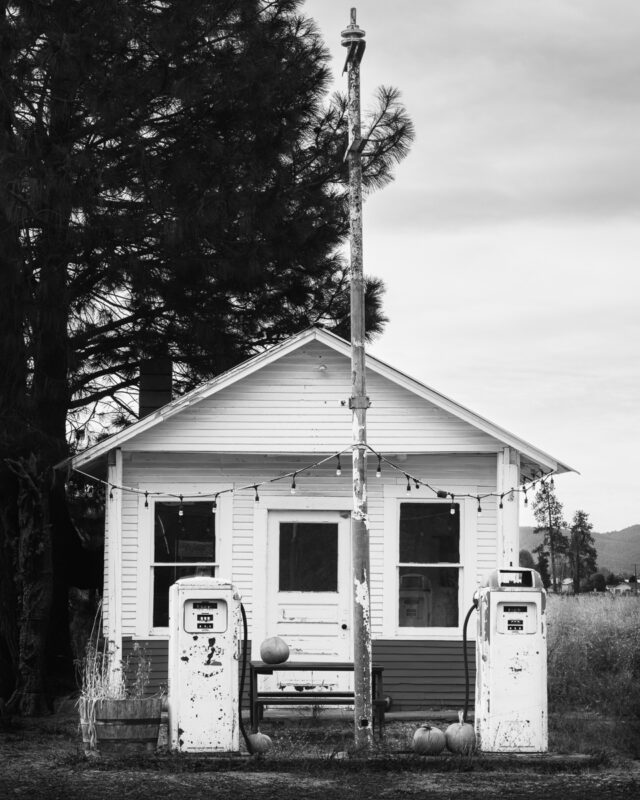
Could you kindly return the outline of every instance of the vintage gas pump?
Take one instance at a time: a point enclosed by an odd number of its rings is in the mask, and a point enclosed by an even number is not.
[[[546,752],[548,748],[547,721],[547,661],[545,609],[546,595],[539,573],[529,569],[498,569],[489,575],[483,587],[479,589],[475,719],[476,736],[479,748],[486,752]]]
[[[172,749],[188,752],[231,752],[239,749],[238,663],[241,611],[239,594],[230,582],[212,577],[189,577],[178,580],[170,589],[169,598],[169,738]]]

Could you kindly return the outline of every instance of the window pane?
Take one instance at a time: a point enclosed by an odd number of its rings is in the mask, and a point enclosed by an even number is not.
[[[182,503],[183,515],[179,515],[180,504],[175,502],[163,502],[155,504],[154,559],[157,562],[177,563],[198,561],[209,562],[215,561],[215,515],[211,510],[211,502],[186,502]]]
[[[450,514],[451,505],[442,503],[400,503],[400,562],[431,563],[446,562],[459,564],[459,505],[455,505],[456,514]]]
[[[279,591],[325,591],[338,592],[338,524],[322,523],[280,523],[279,565]]]
[[[458,600],[459,568],[443,567],[422,568],[418,567],[399,567],[399,627],[458,627]]]
[[[214,567],[193,567],[167,566],[167,567],[153,567],[153,627],[167,627],[169,623],[169,587],[180,578],[196,575],[214,575]]]

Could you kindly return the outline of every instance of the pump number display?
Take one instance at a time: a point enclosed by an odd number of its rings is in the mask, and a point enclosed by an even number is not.
[[[501,602],[497,604],[497,632],[504,634],[534,634],[537,628],[537,614],[535,604],[531,603],[514,604]]]
[[[227,605],[224,601],[194,600],[187,599],[184,604],[184,630],[191,633],[206,632],[222,633],[227,630]]]

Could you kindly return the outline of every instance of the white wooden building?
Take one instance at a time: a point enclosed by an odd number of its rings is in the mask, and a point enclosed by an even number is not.
[[[248,615],[252,652],[267,635],[282,635],[297,658],[344,660],[352,658],[350,554],[351,467],[350,348],[345,341],[321,329],[309,329],[206,383],[71,459],[71,466],[109,483],[105,540],[104,621],[108,637],[126,652],[134,641],[144,641],[154,657],[154,679],[166,683],[168,586],[179,577],[197,572],[229,578],[239,589]],[[462,623],[478,583],[496,566],[518,565],[520,495],[509,492],[542,474],[566,472],[569,466],[375,358],[367,356],[368,443],[383,458],[377,478],[378,456],[368,454],[368,503],[371,549],[371,598],[373,659],[384,666],[385,691],[398,709],[457,704],[463,695]],[[448,495],[438,498],[423,482]]]

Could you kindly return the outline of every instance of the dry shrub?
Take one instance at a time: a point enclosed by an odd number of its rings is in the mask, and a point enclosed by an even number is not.
[[[640,596],[613,596],[608,593],[572,596],[549,596],[547,609],[548,639],[548,682],[550,711],[562,711],[570,709],[593,710],[611,716],[640,716]]]
[[[98,701],[144,697],[150,677],[150,662],[145,646],[135,642],[133,650],[124,664],[118,659],[113,642],[104,639],[102,625],[102,604],[100,603],[96,614],[84,657],[76,663],[80,693],[77,701],[83,737],[89,745],[89,749],[96,749],[95,709]],[[130,679],[127,683],[124,676]]]

